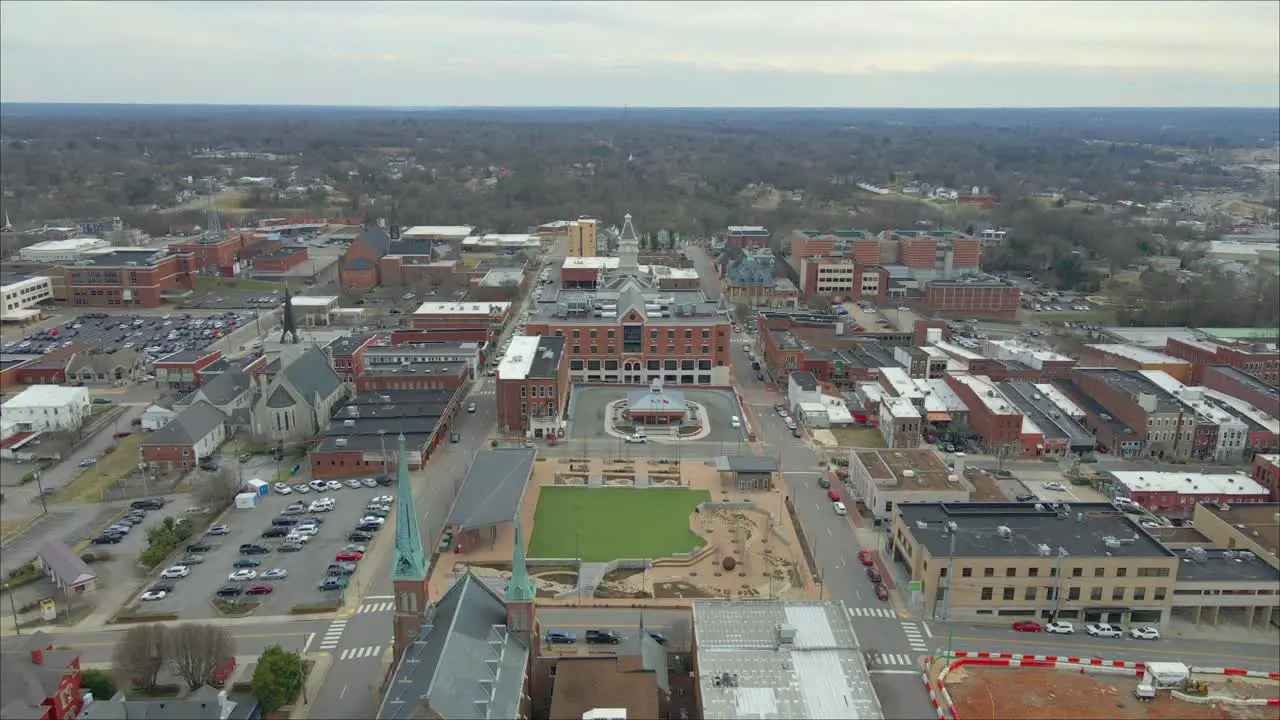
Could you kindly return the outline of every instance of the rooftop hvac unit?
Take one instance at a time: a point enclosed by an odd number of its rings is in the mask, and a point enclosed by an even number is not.
[[[794,644],[797,631],[795,626],[788,624],[780,623],[776,625],[776,630],[779,644]]]
[[[342,424],[346,427],[354,427],[355,423],[355,419],[345,419]]]
[[[335,440],[335,446],[340,447],[346,447],[348,443],[348,439],[344,437],[340,437]]]
[[[1013,530],[1007,526],[1002,525],[997,527],[997,531],[1000,537],[1007,540],[1012,539],[1013,535]]]
[[[1052,552],[1050,546],[1042,543],[1037,545],[1037,551],[1039,556],[1046,557],[1050,556]]]
[[[1237,554],[1230,550],[1227,550],[1222,553],[1222,559],[1227,561],[1234,560]]]
[[[1114,549],[1118,549],[1121,545],[1120,541],[1113,536],[1106,536],[1102,538],[1104,544],[1107,548]]]

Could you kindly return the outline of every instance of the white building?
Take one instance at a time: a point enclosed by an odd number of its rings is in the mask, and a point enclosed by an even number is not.
[[[146,409],[141,417],[141,426],[144,430],[151,431],[157,430],[171,422],[175,419],[177,414],[171,409],[158,405],[152,405]]]
[[[78,429],[90,413],[89,389],[82,387],[68,387],[49,385],[37,385],[31,387],[4,403],[0,408],[5,420],[16,423],[25,431],[41,432]]]
[[[920,412],[910,399],[903,397],[884,397],[881,402],[878,423],[879,429],[886,442],[886,446],[890,448],[904,447],[909,448],[917,447],[920,443],[920,428],[922,424],[922,417]]]
[[[70,238],[62,240],[50,240],[37,243],[19,250],[19,257],[23,262],[57,264],[74,262],[92,254],[110,249],[110,244],[105,240],[97,238]]]
[[[40,315],[40,311],[32,308],[38,304],[47,301],[52,302],[52,283],[48,277],[40,276],[22,278],[0,285],[0,320],[7,322],[20,322]]]
[[[474,230],[473,226],[414,226],[401,231],[400,240],[462,240],[471,235]]]
[[[822,403],[822,397],[821,388],[816,379],[810,372],[791,372],[788,377],[787,407],[789,411],[794,411],[795,408],[803,403]]]

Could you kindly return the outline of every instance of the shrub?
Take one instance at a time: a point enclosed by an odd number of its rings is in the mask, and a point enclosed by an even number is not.
[[[29,484],[35,480],[35,473],[26,473],[21,479],[21,484]]]
[[[185,520],[176,520],[171,517],[165,517],[161,524],[147,530],[148,547],[139,555],[139,563],[148,569],[153,568],[160,564],[184,542],[192,536],[194,529],[193,524]]]
[[[94,668],[82,670],[81,681],[81,688],[92,692],[95,700],[107,700],[114,696],[116,692],[115,684],[109,675],[102,670]]]
[[[271,646],[259,657],[252,680],[252,695],[260,704],[264,713],[272,713],[292,700],[301,686],[307,671],[306,663],[300,654],[285,651],[278,646]]]

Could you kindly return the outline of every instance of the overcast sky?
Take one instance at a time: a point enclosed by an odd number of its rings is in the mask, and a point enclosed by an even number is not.
[[[68,3],[23,0],[0,3],[0,101],[428,106],[843,106],[847,107],[1280,106],[1280,2],[781,2],[280,2],[143,2]]]

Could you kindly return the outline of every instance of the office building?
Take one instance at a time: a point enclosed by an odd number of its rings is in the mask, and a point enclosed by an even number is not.
[[[532,437],[558,437],[562,432],[570,386],[570,379],[568,355],[565,351],[567,340],[564,336],[519,336],[513,338],[497,369],[496,380],[497,427]]]
[[[76,307],[158,308],[173,297],[192,290],[196,270],[191,254],[152,249],[131,249],[114,250],[86,257],[61,267],[63,298]]]
[[[598,219],[581,217],[568,223],[567,230],[567,253],[569,257],[595,257],[598,253],[598,243],[599,223]]]
[[[105,240],[97,238],[71,238],[67,239],[42,241],[19,249],[18,257],[21,262],[36,264],[68,264],[105,251],[109,251],[111,244]]]
[[[0,321],[20,323],[34,321],[42,316],[38,306],[42,304],[51,306],[53,301],[53,290],[51,280],[47,277],[38,275],[32,276],[6,276],[0,277]]]

